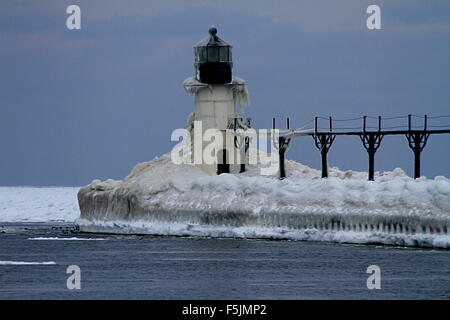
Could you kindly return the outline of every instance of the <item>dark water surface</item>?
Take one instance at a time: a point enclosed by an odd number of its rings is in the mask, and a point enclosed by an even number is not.
[[[57,223],[33,224],[1,223],[0,231],[0,299],[432,299],[450,299],[450,251],[380,246],[352,245],[284,241],[139,236],[95,235],[74,232],[73,225]],[[69,265],[78,265],[81,270],[81,290],[69,290],[66,285],[67,277],[66,270]],[[367,290],[366,282],[369,275],[365,271],[369,265],[378,265],[381,269],[381,290]],[[29,240],[37,237],[55,237],[100,238],[104,241],[79,241]],[[55,265],[9,265],[4,261],[27,262],[45,262],[54,261]]]

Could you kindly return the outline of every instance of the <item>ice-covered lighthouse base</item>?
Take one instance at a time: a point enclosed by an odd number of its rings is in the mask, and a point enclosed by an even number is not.
[[[275,176],[261,176],[258,166],[249,166],[249,171],[239,174],[208,175],[195,166],[172,164],[169,153],[151,161],[138,164],[123,181],[108,180],[103,182],[96,180],[81,189],[78,194],[81,216],[76,222],[82,232],[221,237],[262,238],[341,242],[350,243],[375,243],[393,245],[450,248],[450,180],[439,176],[432,180],[424,178],[414,180],[406,176],[400,168],[391,172],[376,173],[376,182],[366,181],[366,173],[349,171],[345,172],[330,167],[329,179],[320,179],[320,172],[293,161],[286,161],[288,177],[282,181]]]

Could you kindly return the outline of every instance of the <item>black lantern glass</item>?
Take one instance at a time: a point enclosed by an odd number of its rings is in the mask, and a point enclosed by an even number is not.
[[[214,26],[209,29],[209,36],[198,43],[194,48],[194,62],[196,73],[196,79],[202,83],[215,84],[224,84],[232,82],[232,53],[231,55],[232,46],[217,36],[217,30]]]

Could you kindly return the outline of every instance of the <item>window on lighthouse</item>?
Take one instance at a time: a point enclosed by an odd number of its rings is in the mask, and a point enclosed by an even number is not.
[[[219,60],[219,52],[218,47],[207,47],[208,53],[208,62],[218,62]]]
[[[207,60],[207,55],[206,48],[204,47],[199,47],[198,50],[198,54],[199,62],[206,62]]]
[[[220,47],[220,61],[222,62],[226,62],[230,61],[228,59],[228,47]]]

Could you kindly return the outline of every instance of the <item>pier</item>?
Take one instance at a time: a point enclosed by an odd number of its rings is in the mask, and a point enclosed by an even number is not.
[[[321,166],[322,178],[328,178],[328,173],[327,156],[337,136],[359,136],[363,146],[368,154],[368,180],[373,182],[375,169],[375,155],[384,137],[395,135],[404,135],[410,148],[414,154],[414,179],[419,178],[421,165],[420,156],[430,136],[434,134],[450,134],[450,124],[442,125],[438,125],[428,124],[429,120],[446,118],[450,119],[450,116],[436,116],[430,117],[426,115],[425,116],[409,115],[405,116],[393,117],[377,117],[363,116],[358,118],[348,119],[336,119],[316,116],[316,117],[299,128],[295,129],[290,129],[290,118],[286,119],[286,129],[279,129],[278,143],[274,143],[279,155],[279,178],[283,180],[286,176],[285,163],[285,155],[295,137],[311,136],[317,149],[318,149],[321,155]],[[391,120],[399,120],[401,119],[407,120],[406,125],[387,126],[383,127],[383,124]],[[420,126],[412,125],[412,118],[419,118],[422,123]],[[345,126],[346,123],[355,123],[355,121],[361,121],[361,126]],[[377,126],[367,126],[368,119],[377,121]],[[276,130],[275,121],[275,117],[272,120],[272,129]],[[324,122],[328,125],[324,127],[318,126]],[[345,124],[335,127],[335,123]],[[312,124],[313,128],[304,128]]]

